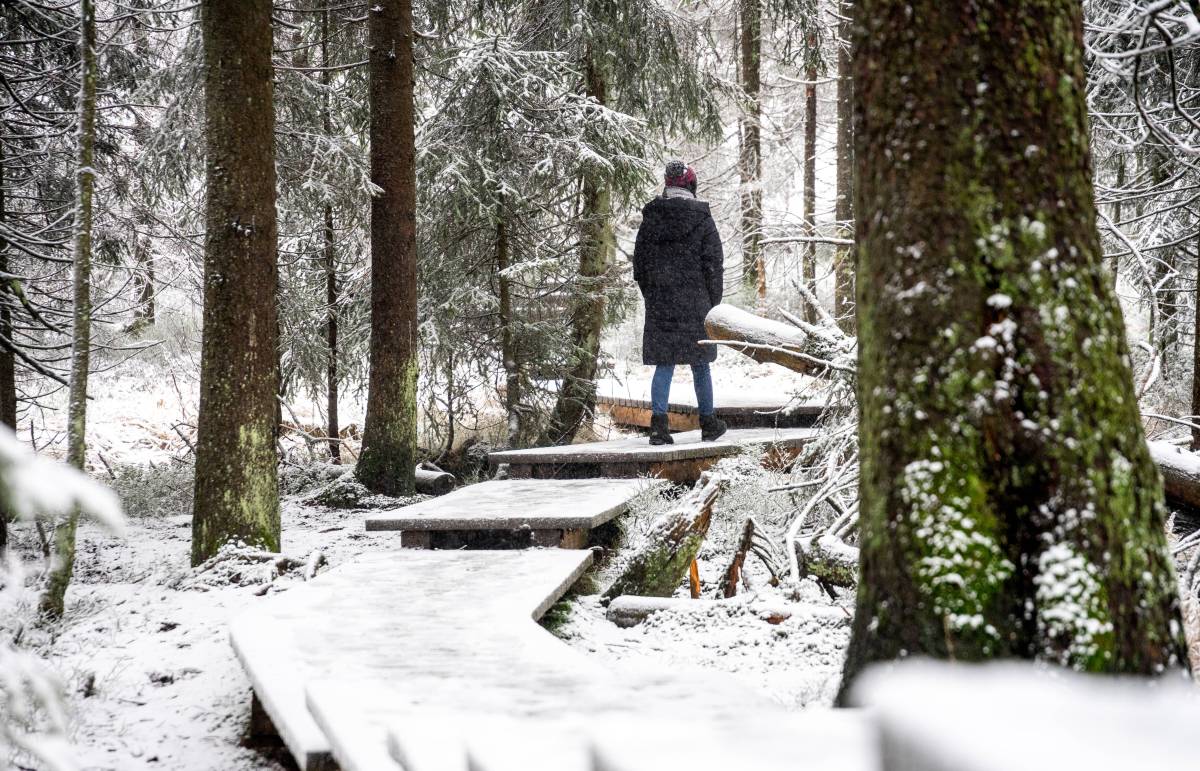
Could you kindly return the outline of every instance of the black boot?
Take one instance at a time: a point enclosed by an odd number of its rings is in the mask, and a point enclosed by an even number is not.
[[[673,439],[670,435],[668,417],[666,414],[653,414],[651,418],[651,427],[649,443],[652,445],[658,445],[673,444]]]
[[[728,428],[726,423],[714,415],[700,416],[701,436],[702,441],[710,442],[714,441],[724,435]]]

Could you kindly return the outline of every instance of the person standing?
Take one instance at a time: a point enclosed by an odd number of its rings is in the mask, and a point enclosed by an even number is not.
[[[710,365],[718,357],[715,346],[698,343],[707,337],[703,321],[711,308],[720,303],[723,295],[723,251],[720,237],[708,203],[697,199],[697,174],[680,159],[666,163],[663,193],[643,207],[643,218],[636,237],[633,259],[634,276],[645,302],[646,313],[643,334],[643,364],[656,366],[651,388],[652,414],[650,440],[651,445],[672,444],[667,415],[671,381],[676,365],[691,365],[703,441],[714,441],[725,433],[728,426],[714,414],[714,399]]]

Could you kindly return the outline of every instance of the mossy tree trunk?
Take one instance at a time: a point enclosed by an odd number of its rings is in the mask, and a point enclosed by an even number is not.
[[[212,556],[226,542],[236,540],[271,551],[280,549],[280,515],[277,482],[276,428],[279,385],[277,293],[278,282],[271,10],[271,0],[202,0],[201,19],[205,61],[206,213],[203,332],[193,520],[192,563],[197,564]]]
[[[739,165],[741,188],[741,218],[743,265],[742,270],[744,286],[755,292],[759,305],[765,304],[766,278],[761,245],[762,231],[762,196],[761,121],[762,117],[761,80],[762,10],[760,0],[740,0],[740,30],[739,34],[741,86],[746,100],[741,118],[740,151]]]
[[[82,471],[86,468],[86,414],[92,321],[91,280],[93,204],[95,185],[94,152],[95,141],[97,84],[96,17],[95,0],[80,0],[80,89],[74,225],[72,340],[67,409],[67,463]],[[53,560],[45,592],[40,599],[40,611],[45,617],[58,618],[63,614],[66,594],[73,572],[78,514],[77,509],[55,528]]]
[[[841,237],[851,237],[853,214],[854,181],[853,82],[850,52],[847,43],[851,36],[851,27],[855,4],[855,0],[841,0],[839,7],[838,37],[844,42],[838,46],[837,67],[837,163],[835,215],[840,225],[837,235]],[[835,298],[834,315],[844,332],[854,335],[854,294],[855,256],[854,247],[838,247],[835,259]]]
[[[1017,4],[990,0],[967,6],[931,0],[862,0],[855,38],[859,367],[862,577],[842,690],[870,663],[913,655],[969,661],[1005,657],[1040,659],[1090,671],[1150,674],[1187,665],[1174,573],[1165,540],[1161,481],[1146,447],[1135,398],[1121,313],[1103,265],[1095,219],[1083,65],[1081,5],[1071,0],[1038,0]]]
[[[606,307],[605,290],[615,248],[612,226],[611,195],[608,185],[594,174],[588,173],[582,181],[583,217],[584,222],[579,249],[579,268],[571,319],[572,354],[543,438],[544,443],[567,444],[572,442],[581,427],[594,413],[596,397],[596,378]],[[604,75],[588,51],[585,57],[586,93],[601,104],[607,104],[607,83]]]
[[[413,33],[411,0],[378,0],[369,9],[370,129],[371,180],[383,191],[371,199],[371,321],[369,389],[362,448],[356,471],[358,479],[373,491],[391,495],[407,495],[413,492],[416,455],[417,403],[417,311],[416,270]]]

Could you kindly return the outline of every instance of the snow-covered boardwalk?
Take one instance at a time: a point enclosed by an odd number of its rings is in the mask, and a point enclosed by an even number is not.
[[[812,426],[825,407],[819,403],[792,404],[775,390],[768,392],[744,390],[721,394],[715,413],[732,428],[791,428]],[[597,394],[597,406],[609,415],[616,425],[648,428],[650,424],[651,407],[648,382],[618,383],[614,381],[606,381],[600,384]],[[698,408],[692,386],[687,383],[674,383],[671,391],[668,404],[669,425],[672,431],[689,431],[699,428]]]
[[[700,737],[716,727],[741,725],[750,719],[790,720],[778,708],[727,680],[672,671],[612,671],[560,641],[535,623],[590,565],[591,552],[556,549],[510,551],[403,551],[369,556],[330,571],[301,588],[268,599],[232,624],[232,643],[252,682],[255,694],[303,770],[328,768],[332,758],[345,771],[466,771],[468,752],[482,769],[626,769],[619,746],[598,752],[585,729],[598,730],[607,719],[637,726],[632,716],[689,722]],[[781,732],[777,748],[738,738],[734,731],[703,742],[728,744],[727,757],[736,751],[746,767],[778,767],[753,763],[754,756],[795,746],[796,732]],[[855,747],[867,746],[866,727],[848,715],[838,730],[864,740],[843,743],[836,763],[811,768],[862,771],[872,766],[855,762]],[[496,742],[497,716],[521,722],[518,735],[529,735],[529,741]]]
[[[813,428],[793,428],[785,429],[760,428],[756,429],[732,429],[716,442],[701,442],[699,430],[675,434],[671,445],[652,446],[642,437],[590,443],[493,452],[488,456],[492,465],[509,464],[512,478],[565,479],[655,477],[682,484],[694,483],[702,472],[722,457],[739,453],[748,447],[762,448],[768,456],[792,457],[817,435]]]
[[[446,545],[438,540],[446,536],[497,533],[519,536],[528,545],[582,548],[586,545],[588,532],[625,512],[631,499],[659,483],[646,479],[547,480],[522,479],[507,481],[490,481],[468,486],[446,495],[409,506],[368,516],[365,527],[369,531],[401,531],[402,546],[428,548]]]

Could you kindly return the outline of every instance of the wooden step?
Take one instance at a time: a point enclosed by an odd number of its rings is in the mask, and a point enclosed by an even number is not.
[[[784,428],[807,427],[813,426],[824,409],[824,404],[817,402],[796,403],[775,391],[769,392],[743,389],[735,392],[719,393],[714,413],[732,428]],[[603,381],[598,384],[597,407],[609,415],[613,422],[620,426],[646,428],[650,426],[651,408],[649,383],[635,381],[624,384],[613,381]],[[673,383],[668,403],[669,425],[672,431],[691,431],[699,428],[699,417],[696,399],[690,383]]]
[[[803,446],[816,437],[817,431],[811,428],[760,429],[732,429],[715,442],[701,442],[699,430],[673,435],[674,444],[654,446],[644,437],[633,437],[601,442],[493,452],[488,456],[491,465],[509,464],[509,475],[513,478],[565,479],[656,477],[680,484],[693,484],[701,473],[723,457],[739,453],[749,447],[760,448],[768,462],[782,462],[795,456]]]
[[[374,513],[365,520],[367,531],[401,531],[402,546],[425,548],[457,548],[475,541],[505,541],[513,545],[560,546],[567,548],[585,548],[590,531],[626,511],[631,499],[661,483],[645,479],[556,480],[521,479],[508,481],[489,481],[461,488],[450,494],[398,509]]]

